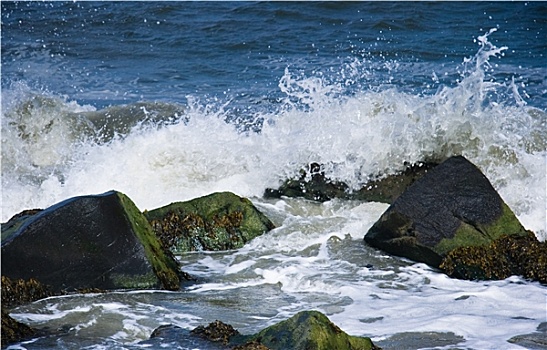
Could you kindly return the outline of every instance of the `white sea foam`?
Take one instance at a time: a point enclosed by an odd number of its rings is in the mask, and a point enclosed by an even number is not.
[[[462,154],[478,165],[526,226],[545,240],[545,206],[546,160],[545,112],[526,106],[514,83],[492,83],[488,80],[489,60],[503,53],[504,49],[493,46],[486,36],[479,38],[480,48],[476,55],[464,61],[465,74],[458,86],[441,88],[436,94],[422,96],[399,91],[395,88],[367,90],[348,97],[339,93],[341,83],[329,83],[319,77],[294,76],[288,69],[280,81],[280,89],[287,94],[287,101],[281,109],[258,116],[265,120],[260,133],[240,132],[236,125],[225,122],[225,107],[191,102],[186,111],[187,122],[162,127],[138,126],[128,135],[117,137],[107,143],[96,143],[80,133],[87,124],[81,119],[69,119],[75,113],[92,109],[57,97],[36,97],[23,89],[11,96],[3,111],[2,164],[2,220],[24,209],[49,206],[70,196],[105,192],[113,188],[128,194],[141,209],[151,209],[176,201],[189,199],[216,191],[229,190],[241,195],[261,197],[266,187],[277,187],[283,179],[296,175],[300,168],[311,162],[323,163],[326,175],[358,188],[371,177],[403,170],[404,164],[426,160],[442,160],[451,155]]]

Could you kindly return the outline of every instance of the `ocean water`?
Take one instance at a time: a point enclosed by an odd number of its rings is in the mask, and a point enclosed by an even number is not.
[[[318,309],[349,334],[367,336],[386,349],[522,349],[509,341],[510,337],[533,332],[547,317],[547,288],[515,276],[502,281],[463,281],[452,279],[425,265],[394,257],[363,245],[363,236],[388,205],[337,200],[320,204],[300,199],[263,199],[264,189],[276,186],[310,162],[322,163],[328,176],[358,188],[369,179],[402,170],[405,163],[464,155],[483,171],[526,228],[533,230],[541,241],[546,239],[547,69],[547,6],[541,2],[303,2],[1,2],[2,222],[28,208],[44,208],[72,196],[101,193],[115,188],[131,197],[142,211],[222,190],[248,197],[275,222],[277,228],[236,251],[191,253],[179,256],[184,270],[200,278],[200,282],[179,292],[143,291],[53,297],[15,309],[12,317],[55,334],[15,345],[12,349],[150,349],[170,345],[145,342],[154,328],[169,323],[188,329],[220,319],[249,334],[304,310]]]

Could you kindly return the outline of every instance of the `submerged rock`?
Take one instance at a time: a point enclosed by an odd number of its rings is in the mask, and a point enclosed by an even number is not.
[[[218,320],[214,321],[216,322],[211,323],[207,326],[199,326],[190,332],[200,337],[208,340],[212,342],[219,342],[225,345],[229,343],[231,337],[232,338],[240,333],[230,325],[224,323]]]
[[[181,273],[178,264],[172,255],[164,250],[145,217],[128,197],[116,191],[112,191],[99,195],[73,197],[29,217],[18,229],[10,231],[2,241],[2,274],[12,279],[35,279],[51,287],[54,292],[96,288],[103,290],[126,288],[164,288],[170,290],[179,290]]]
[[[386,211],[367,233],[364,239],[368,244],[392,254],[405,257],[439,267],[445,258],[452,252],[453,261],[465,262],[460,253],[469,247],[486,247],[502,236],[524,237],[529,235],[516,217],[478,168],[463,157],[457,156],[447,160],[430,171],[406,190]],[[474,278],[484,276],[464,273],[465,268],[459,265],[453,269],[456,273]],[[449,262],[445,262],[444,267],[450,269]],[[483,275],[488,278],[489,272]]]
[[[332,180],[326,177],[321,165],[317,163],[313,163],[301,170],[299,178],[286,180],[278,189],[266,189],[265,197],[269,197],[278,198],[282,196],[293,197],[300,197],[311,200],[324,202],[336,198],[356,200],[382,202],[391,204],[399,196],[413,183],[437,165],[437,163],[422,162],[406,166],[405,170],[395,174],[373,179],[367,183],[358,190],[352,191],[346,183]]]
[[[185,202],[176,202],[161,208],[150,211],[144,213],[164,247],[175,253],[202,250],[209,250],[213,251],[234,249],[239,248],[252,239],[274,228],[273,223],[254,206],[251,201],[229,192],[211,194]]]
[[[151,339],[143,344],[157,345],[156,338],[162,338],[165,344],[184,346],[189,346],[198,344],[209,349],[256,350],[284,350],[288,349],[295,350],[380,350],[372,342],[370,338],[350,336],[334,324],[324,315],[317,311],[302,311],[289,319],[268,327],[255,335],[242,335],[230,325],[225,324],[218,320],[205,327],[200,326],[190,332],[171,325],[161,326],[152,332]],[[197,343],[207,339],[209,345]]]
[[[257,334],[251,337],[252,340],[258,340],[260,343],[273,350],[291,349],[294,350],[305,350],[309,349],[320,350],[361,350],[378,349],[369,338],[351,336],[344,332],[324,315],[317,311],[303,311],[284,321],[280,322],[261,331]]]
[[[520,335],[513,337],[507,341],[509,342],[521,346],[527,349],[547,349],[547,322],[542,322],[537,328],[536,332],[528,334]]]

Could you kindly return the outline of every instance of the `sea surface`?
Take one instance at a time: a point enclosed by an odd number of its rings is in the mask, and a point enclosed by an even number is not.
[[[275,188],[310,162],[322,163],[327,176],[358,188],[369,179],[395,173],[411,162],[441,160],[452,155],[463,155],[479,167],[522,222],[542,240],[546,240],[547,70],[547,4],[543,2],[20,2],[1,1],[1,155],[2,189],[1,222],[24,209],[44,208],[72,196],[102,193],[115,188],[131,197],[142,211],[220,191],[229,191],[250,198],[278,227],[235,251],[190,253],[178,257],[185,271],[200,278],[200,282],[179,292],[141,291],[53,297],[14,309],[12,317],[53,334],[14,345],[10,349],[160,349],[175,345],[146,342],[154,328],[171,323],[187,330],[220,319],[248,335],[303,310],[318,309],[349,334],[369,337],[385,349],[523,349],[507,340],[517,335],[531,333],[546,319],[547,287],[514,276],[502,281],[464,281],[449,278],[428,266],[392,256],[366,246],[362,238],[388,205],[339,200],[317,203],[300,199],[264,199],[265,188]],[[179,349],[196,349],[196,345],[181,345]]]

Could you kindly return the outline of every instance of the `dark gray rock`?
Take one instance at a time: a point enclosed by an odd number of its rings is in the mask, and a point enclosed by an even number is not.
[[[488,180],[477,167],[462,156],[450,158],[430,171],[414,183],[399,197],[393,203],[365,235],[365,242],[372,246],[392,254],[402,256],[438,267],[447,253],[459,247],[484,246],[504,235],[516,235],[523,236],[528,234],[510,209],[504,202]]]
[[[522,335],[515,336],[508,340],[508,342],[521,346],[527,349],[547,349],[547,322],[542,322],[537,328],[536,332],[531,333]]]
[[[32,278],[50,287],[55,292],[95,288],[105,290],[128,288],[161,288],[176,290],[180,285],[180,272],[178,264],[173,256],[165,252],[146,219],[129,198],[121,193],[111,191],[100,195],[74,197],[34,214],[3,238],[1,252],[2,274],[14,280],[19,279],[28,280]]]
[[[298,178],[286,180],[278,189],[266,189],[265,193],[265,197],[278,198],[282,196],[291,197],[299,197],[311,200],[323,202],[336,198],[354,200],[381,202],[390,204],[409,187],[413,183],[437,165],[437,163],[425,162],[418,163],[406,166],[405,170],[395,174],[380,177],[372,179],[359,189],[352,191],[345,182],[336,181],[326,177],[321,165],[317,163],[313,163],[301,170]]]

